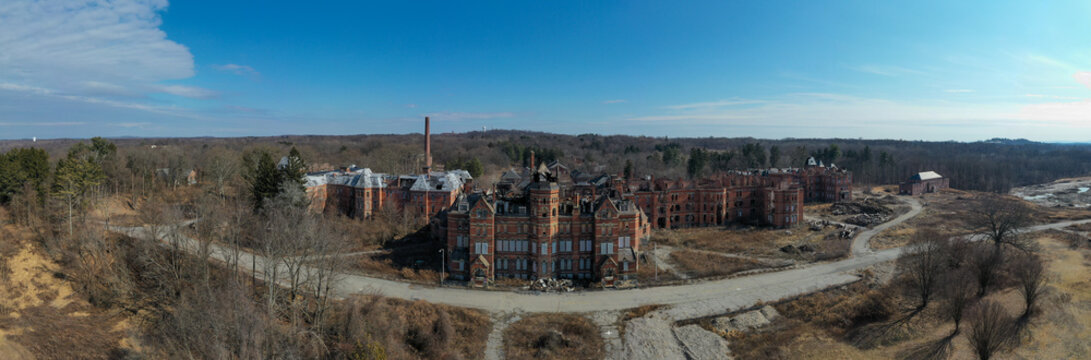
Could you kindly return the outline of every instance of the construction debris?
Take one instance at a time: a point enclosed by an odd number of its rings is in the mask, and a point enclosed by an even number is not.
[[[833,215],[839,215],[876,214],[889,215],[893,214],[893,210],[886,206],[888,201],[886,201],[873,198],[870,198],[860,201],[836,203],[831,206],[830,210]]]
[[[851,224],[864,227],[870,227],[887,221],[891,217],[886,214],[873,214],[863,213],[865,214],[860,214],[847,218],[844,222]]]
[[[572,281],[567,279],[540,278],[532,282],[529,290],[549,292],[570,292],[575,290]]]

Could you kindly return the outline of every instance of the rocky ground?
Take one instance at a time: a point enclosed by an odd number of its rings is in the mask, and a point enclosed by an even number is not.
[[[1011,190],[1011,194],[1045,207],[1062,207],[1085,208],[1091,207],[1091,177],[1080,178],[1062,179],[1050,183],[1033,185],[1015,188]]]

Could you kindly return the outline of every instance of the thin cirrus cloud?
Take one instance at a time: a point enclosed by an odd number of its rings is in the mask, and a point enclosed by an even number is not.
[[[1091,71],[1077,71],[1073,76],[1074,79],[1088,88],[1091,89]]]
[[[950,93],[971,93],[975,92],[975,90],[969,89],[947,89],[943,92]]]
[[[666,109],[679,110],[706,109],[743,105],[761,104],[767,102],[762,100],[733,98],[735,99],[730,99],[707,102],[701,102],[666,106],[662,108]]]
[[[458,120],[481,119],[510,118],[515,116],[515,114],[511,112],[436,112],[422,115],[423,116],[427,116],[433,119],[442,120]]]
[[[230,63],[228,64],[216,65],[212,65],[212,68],[220,71],[234,73],[232,74],[243,76],[256,76],[261,74],[250,66],[246,65],[242,65]]]
[[[149,101],[148,95],[157,93],[197,99],[206,99],[216,97],[215,91],[195,86],[167,84],[161,82],[190,78],[195,75],[193,57],[188,48],[167,38],[166,33],[159,29],[162,21],[160,14],[167,6],[166,0],[55,1],[9,0],[0,8],[0,84],[0,102],[19,102],[20,97],[36,96],[41,106],[62,108],[77,103],[97,105],[98,117],[105,119],[115,115],[110,108],[169,114],[175,111]],[[111,126],[111,123],[88,121],[92,124]],[[83,117],[94,118],[94,113],[80,113]]]
[[[628,101],[624,99],[614,99],[612,100],[605,100],[601,102],[604,104],[613,104],[624,103]]]

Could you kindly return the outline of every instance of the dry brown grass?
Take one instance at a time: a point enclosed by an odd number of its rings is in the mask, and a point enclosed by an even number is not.
[[[656,304],[649,304],[626,310],[622,317],[622,322],[642,317],[653,311],[657,310],[664,307],[666,305]]]
[[[29,358],[52,359],[109,359],[121,357],[132,350],[137,342],[129,336],[130,327],[123,317],[94,307],[75,293],[70,283],[54,276],[61,268],[39,251],[34,243],[29,240],[29,230],[6,224],[0,231],[0,256],[5,260],[0,279],[0,358],[9,359]]]
[[[397,265],[390,259],[379,259],[369,256],[362,256],[352,264],[355,270],[359,270],[366,274],[391,279],[404,280],[419,283],[438,283],[440,275],[439,272],[428,269],[415,269],[408,267],[404,267]]]
[[[1081,232],[1091,232],[1091,223],[1083,223],[1085,224],[1072,225],[1067,227],[1066,230]]]
[[[737,254],[767,257],[790,258],[795,257],[781,252],[778,249],[787,245],[799,246],[804,244],[821,245],[828,236],[837,232],[831,227],[818,231],[811,231],[804,227],[796,227],[789,229],[765,229],[761,228],[747,229],[731,229],[719,227],[713,228],[699,228],[672,230],[657,230],[653,232],[651,241],[681,249],[685,248]]]
[[[637,270],[637,277],[641,286],[652,286],[663,283],[679,280],[679,278],[672,273],[661,268],[660,267],[657,271],[656,264],[650,262],[648,263],[642,263]],[[648,251],[647,256],[651,257],[652,255]]]
[[[340,353],[350,355],[362,348],[377,345],[390,359],[480,359],[484,357],[484,349],[491,326],[491,322],[487,315],[479,311],[420,301],[410,301],[372,296],[357,296],[340,303],[333,318],[338,320],[330,327],[342,340],[335,345]]]
[[[875,292],[893,292],[886,288],[870,289],[863,282],[843,289],[816,294],[780,304],[776,306],[784,317],[762,332],[754,334],[742,334],[731,339],[732,351],[738,358],[755,359],[903,359],[911,351],[939,342],[952,332],[953,324],[927,311],[912,322],[907,336],[874,348],[862,349],[852,345],[845,335],[860,327],[852,324],[851,314],[871,303]],[[1091,359],[1091,343],[1086,341],[1091,335],[1091,249],[1070,249],[1066,240],[1057,233],[1041,233],[1038,239],[1043,257],[1052,276],[1049,282],[1050,289],[1042,302],[1042,311],[1030,321],[1029,332],[1024,333],[1014,348],[1004,349],[997,358],[1040,359]],[[984,300],[1000,303],[1008,313],[1015,316],[1021,312],[1023,304],[1020,293],[1009,288],[990,293]],[[964,334],[951,339],[948,359],[975,359]]]
[[[729,275],[742,271],[760,268],[763,267],[762,263],[754,260],[727,257],[696,251],[681,249],[673,251],[670,255],[672,261],[676,264],[676,268],[690,276],[696,278]]]
[[[604,343],[596,326],[588,319],[578,315],[554,313],[529,315],[511,325],[504,331],[504,352],[508,359],[600,359],[605,356]]]

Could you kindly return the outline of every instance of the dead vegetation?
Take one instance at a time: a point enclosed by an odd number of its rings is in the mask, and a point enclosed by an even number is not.
[[[512,324],[504,332],[504,354],[511,359],[600,359],[605,356],[604,344],[597,327],[587,318],[572,314],[547,313],[530,315]]]
[[[730,334],[732,352],[739,358],[755,359],[969,359],[984,356],[995,358],[1085,358],[1091,354],[1091,345],[1084,341],[1091,332],[1091,276],[1091,250],[1070,248],[1060,232],[1047,232],[1036,235],[1042,272],[1033,256],[1011,247],[1003,248],[1004,263],[997,270],[985,296],[978,296],[977,280],[971,269],[949,271],[933,284],[934,257],[908,258],[903,266],[918,265],[919,273],[905,272],[886,285],[864,281],[841,288],[810,295],[776,305],[783,317],[761,331]],[[933,286],[930,305],[920,310],[921,290],[925,286]],[[970,267],[970,260],[960,261],[954,259],[950,266]],[[981,243],[974,246],[994,252],[993,244]],[[956,256],[973,257],[973,252],[950,251]],[[926,247],[917,251],[928,253]]]
[[[0,359],[58,358],[105,359],[122,358],[136,350],[137,342],[132,336],[131,328],[123,315],[93,307],[77,294],[59,271],[60,267],[41,252],[30,239],[28,230],[7,224],[0,228],[0,307]],[[7,222],[1,216],[0,222]]]
[[[754,260],[734,257],[730,257],[691,250],[681,249],[672,252],[670,255],[671,259],[679,269],[691,277],[697,278],[730,275],[738,272],[755,269],[763,267],[762,263]]]
[[[803,227],[796,227],[789,229],[745,228],[732,228],[716,227],[714,228],[697,228],[674,230],[654,230],[652,236],[652,241],[679,249],[688,249],[771,258],[809,260],[807,254],[789,254],[779,250],[788,245],[795,247],[808,245],[817,252],[829,254],[828,258],[841,257],[851,244],[849,239],[842,239],[837,236],[837,230],[833,227],[825,227],[816,232]]]
[[[419,301],[414,302],[373,296],[357,296],[344,301],[336,309],[333,317],[338,320],[332,324],[329,331],[338,339],[334,345],[335,353],[350,359],[377,359],[381,358],[400,359],[481,359],[491,326],[488,316],[478,311]]]

